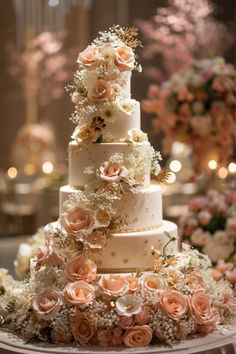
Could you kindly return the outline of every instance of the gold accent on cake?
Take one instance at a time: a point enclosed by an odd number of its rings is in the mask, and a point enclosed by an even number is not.
[[[124,260],[123,258],[123,263],[126,264],[130,261],[126,258]]]
[[[114,257],[116,256],[116,253],[115,252],[111,252],[111,256]]]
[[[146,244],[148,244],[149,240],[148,242],[148,239],[145,239],[144,242]]]
[[[147,256],[147,252],[145,251],[143,254],[143,256]]]
[[[148,266],[150,267],[136,268],[110,268],[100,269],[98,268],[97,272],[98,276],[100,274],[104,274],[127,273],[134,273],[146,271],[151,270],[153,270],[153,266]]]

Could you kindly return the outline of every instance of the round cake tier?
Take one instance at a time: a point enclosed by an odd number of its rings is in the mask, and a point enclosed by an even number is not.
[[[127,156],[132,153],[132,154],[137,155],[141,152],[137,150],[137,146],[131,143],[123,142],[97,143],[95,143],[84,145],[78,145],[75,141],[69,142],[69,183],[71,186],[82,187],[86,184],[94,180],[94,174],[86,173],[86,169],[93,168],[94,173],[100,164],[108,160],[112,155],[121,153]],[[147,172],[143,177],[144,184],[150,185],[150,170],[147,170]],[[145,149],[150,149],[150,142],[139,143],[139,145],[145,153]]]
[[[163,248],[170,239],[164,233],[165,231],[169,232],[171,236],[177,236],[177,225],[168,221],[163,221],[161,226],[152,230],[142,232],[138,232],[114,234],[112,236],[107,242],[106,248],[96,255],[96,263],[98,267],[98,272],[103,273],[135,272],[139,268],[141,269],[153,266],[154,260],[151,247],[153,247],[163,253]],[[172,255],[178,253],[178,240],[177,239],[168,244],[165,249],[166,254]]]
[[[149,187],[143,188],[138,189],[136,193],[129,192],[124,195],[121,200],[114,202],[114,208],[116,209],[117,213],[116,212],[117,217],[126,223],[119,231],[125,232],[140,231],[144,231],[159,227],[162,223],[162,194],[161,187],[154,185],[150,185]],[[73,188],[68,185],[60,188],[60,214],[65,213],[64,202],[69,198],[69,194],[76,193],[76,189]]]

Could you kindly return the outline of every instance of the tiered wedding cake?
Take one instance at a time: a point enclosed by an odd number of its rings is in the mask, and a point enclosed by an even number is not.
[[[159,164],[161,157],[151,146],[145,133],[140,130],[140,104],[130,96],[130,74],[133,69],[139,69],[133,49],[139,44],[135,28],[124,29],[114,25],[108,32],[104,32],[78,57],[79,69],[75,74],[73,84],[69,88],[76,109],[72,119],[77,125],[69,145],[69,185],[60,189],[60,217],[58,221],[45,226],[45,245],[39,248],[30,262],[30,274],[24,282],[14,281],[4,270],[0,270],[0,323],[21,332],[27,339],[37,338],[44,341],[109,346],[125,345],[131,347],[145,346],[151,343],[172,343],[194,333],[206,334],[217,328],[218,323],[229,321],[234,303],[231,289],[223,282],[218,286],[208,272],[210,260],[196,251],[185,247],[182,253],[178,252],[177,225],[162,219],[162,202],[161,189],[156,183],[164,180],[166,173],[161,170]]]

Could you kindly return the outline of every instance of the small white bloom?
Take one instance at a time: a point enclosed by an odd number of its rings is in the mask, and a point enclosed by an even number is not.
[[[131,295],[125,295],[121,297],[116,301],[116,309],[117,313],[121,316],[131,317],[132,315],[137,314],[141,312],[142,308],[141,300],[137,296]]]
[[[81,98],[80,94],[76,91],[74,91],[71,96],[71,99],[74,104],[77,104],[81,99]]]
[[[127,114],[129,114],[129,115],[133,113],[135,109],[135,100],[127,99],[125,100],[121,100],[119,103],[119,104],[118,108],[120,112]]]
[[[18,250],[16,259],[14,262],[15,271],[17,275],[19,278],[23,278],[23,277],[25,273],[29,268],[29,266],[30,258],[31,258],[33,254],[32,247],[27,243],[21,243]]]
[[[133,142],[134,143],[141,143],[147,141],[148,141],[147,134],[143,132],[143,131],[139,129],[133,128],[128,131],[129,141]]]

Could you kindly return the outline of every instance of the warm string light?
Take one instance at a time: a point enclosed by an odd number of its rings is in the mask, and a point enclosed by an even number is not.
[[[33,164],[29,163],[28,163],[24,166],[24,170],[25,174],[31,176],[35,174],[35,166]]]
[[[173,172],[179,172],[181,170],[182,166],[181,162],[177,160],[173,160],[171,161],[169,167],[170,165],[170,170]]]
[[[214,170],[217,168],[217,164],[216,160],[210,160],[208,163],[208,165],[209,169]]]
[[[225,167],[221,167],[218,172],[219,178],[224,179],[227,177],[228,173],[227,169]]]
[[[228,168],[229,172],[233,174],[236,173],[236,163],[232,162],[228,165]]]
[[[47,161],[48,162],[44,162],[42,166],[42,170],[45,174],[49,174],[53,172],[54,168],[53,164],[51,162]]]
[[[18,172],[16,168],[14,167],[10,167],[7,172],[9,178],[14,179],[17,177]]]
[[[175,182],[176,180],[176,176],[172,171],[171,173],[170,171],[169,176],[166,182],[169,184],[171,184]]]

